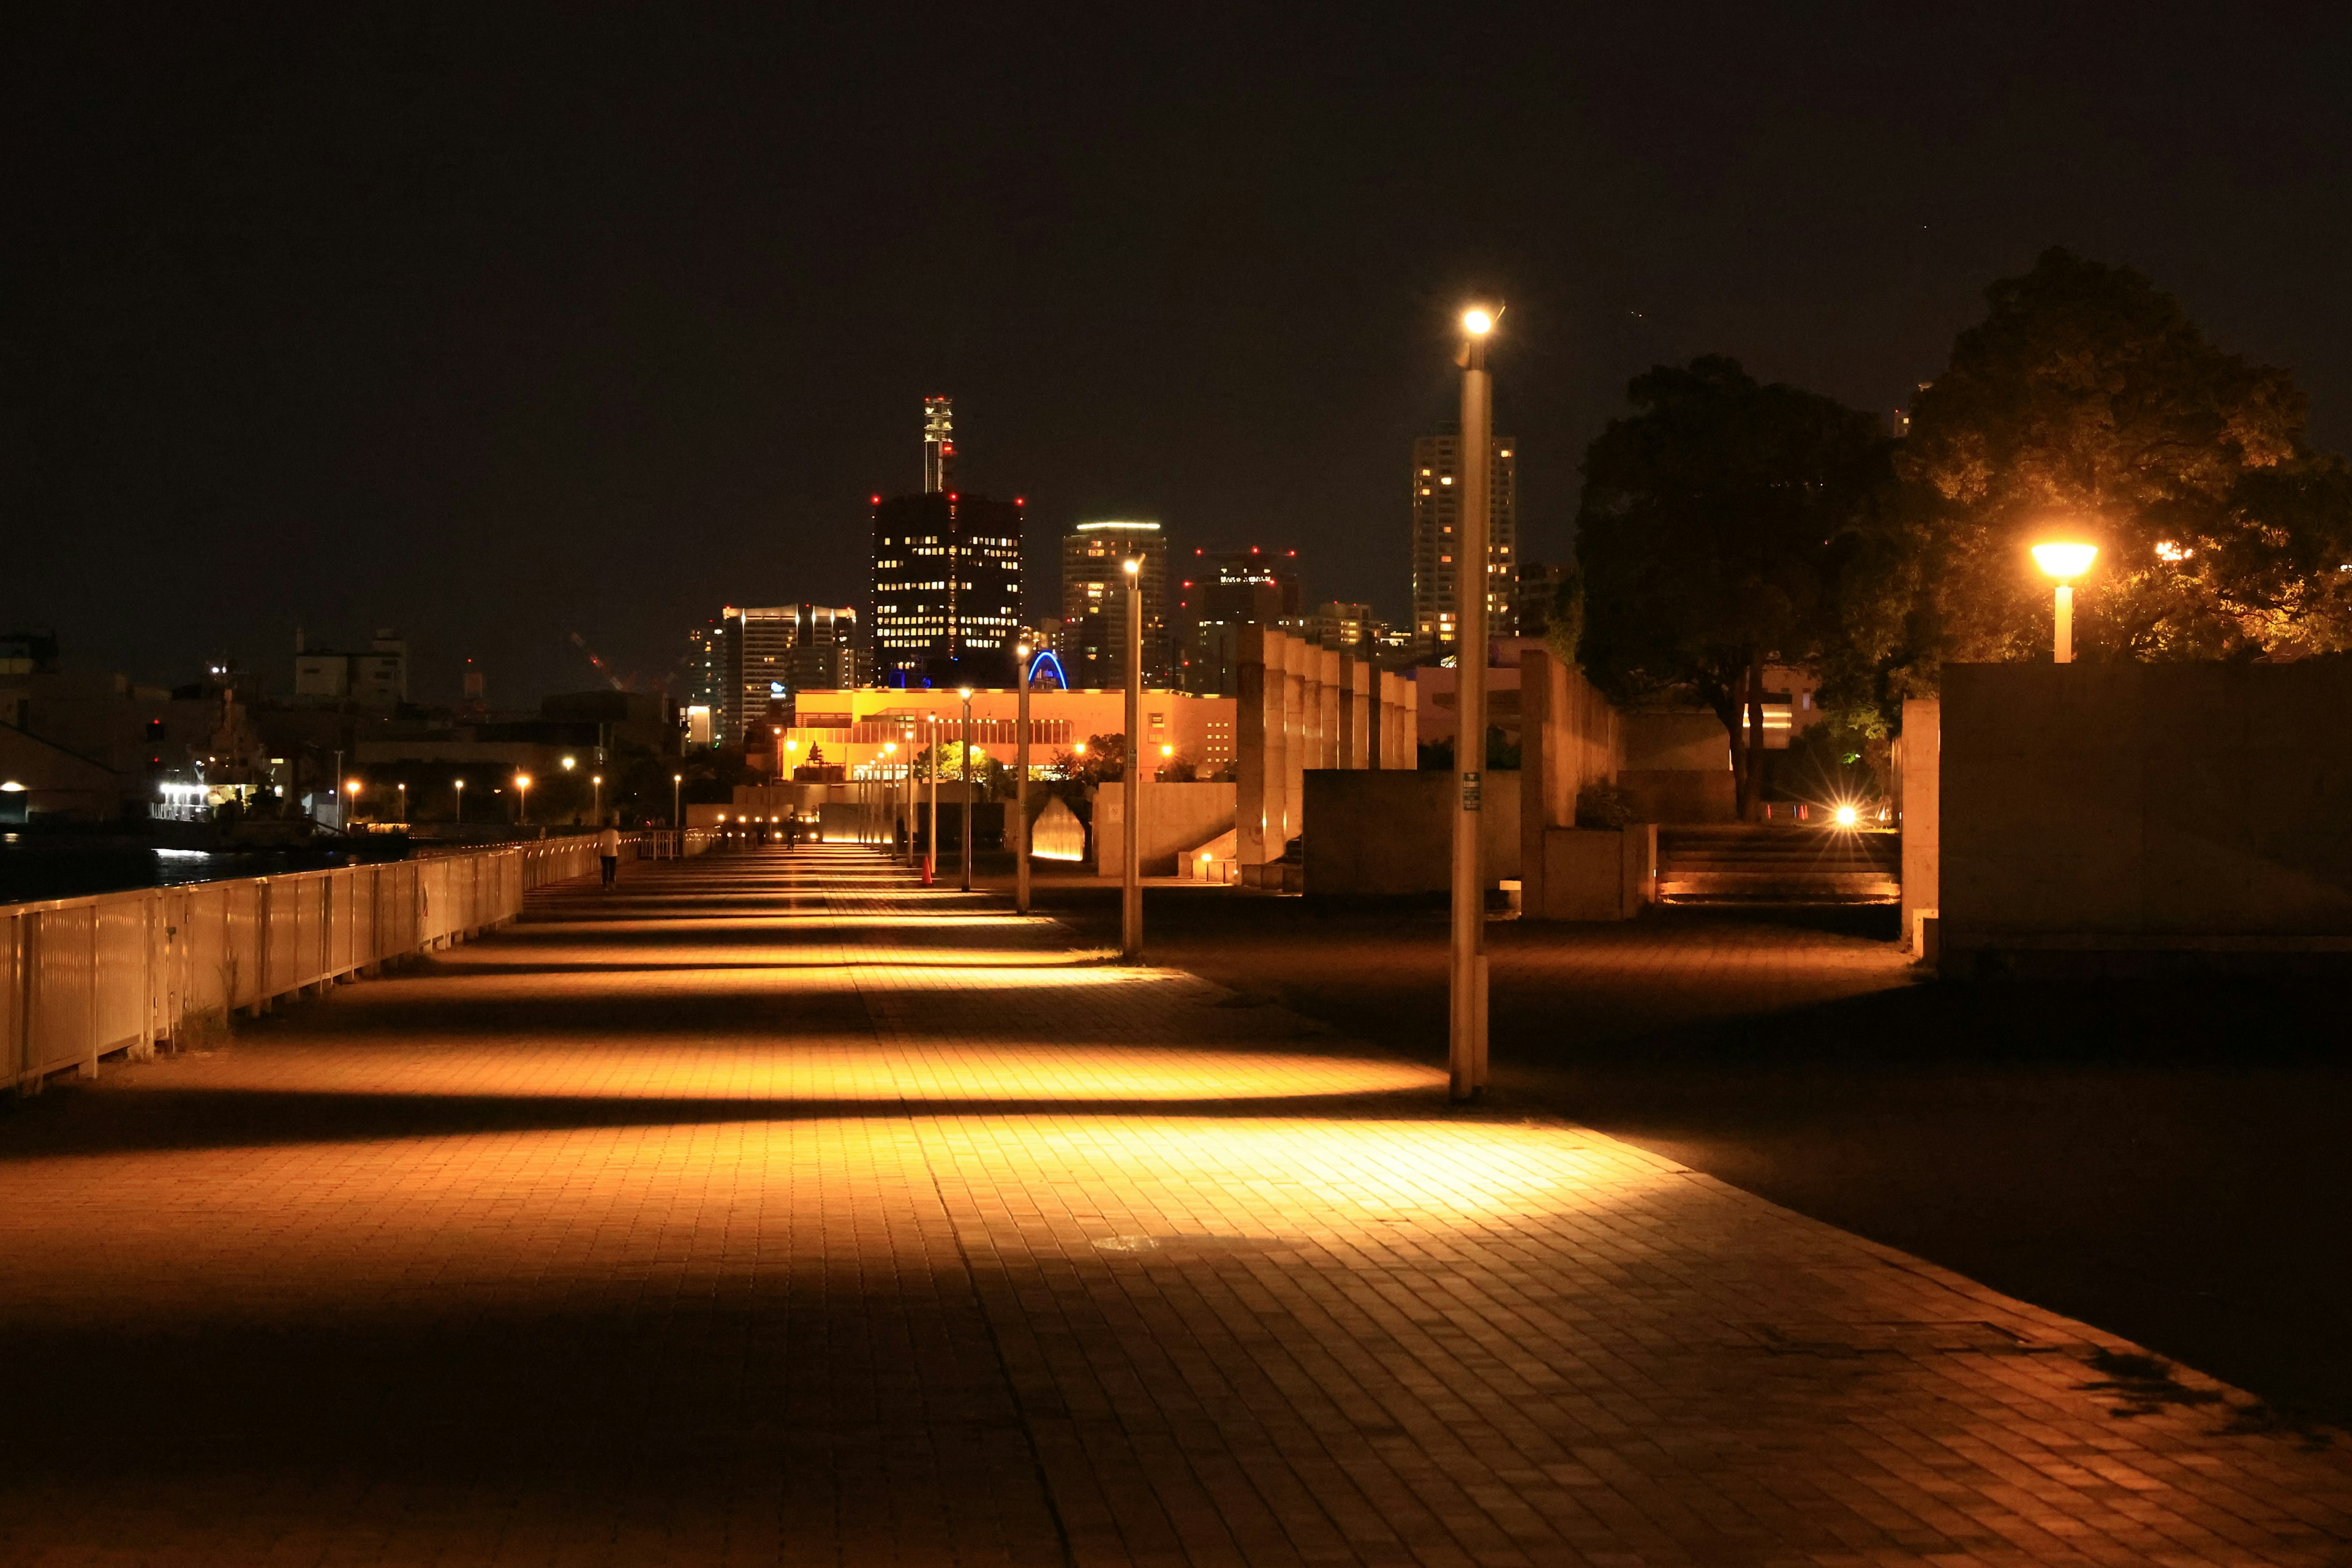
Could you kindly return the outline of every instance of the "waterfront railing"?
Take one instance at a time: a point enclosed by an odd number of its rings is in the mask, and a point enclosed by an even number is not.
[[[399,861],[0,906],[0,1083],[32,1092],[52,1073],[74,1069],[94,1077],[101,1057],[151,1057],[159,1043],[180,1042],[224,1026],[233,1011],[258,1015],[277,1001],[374,973],[384,963],[449,946],[516,919],[530,889],[595,872],[598,859],[593,837],[570,837]],[[704,847],[685,834],[674,852],[692,853]]]

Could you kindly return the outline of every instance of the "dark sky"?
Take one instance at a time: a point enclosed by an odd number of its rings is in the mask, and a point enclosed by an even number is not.
[[[263,662],[281,686],[296,625],[321,642],[396,624],[415,641],[419,699],[447,700],[470,654],[505,704],[593,683],[567,637],[580,630],[620,668],[657,679],[721,602],[863,601],[866,496],[917,483],[920,396],[956,396],[964,487],[1029,498],[1032,592],[1054,589],[1053,538],[1080,517],[1158,516],[1181,545],[1297,547],[1311,593],[1404,608],[1409,439],[1452,407],[1451,317],[1475,289],[1510,300],[1497,358],[1499,426],[1520,439],[1525,552],[1567,547],[1580,450],[1641,368],[1708,351],[1883,412],[1935,373],[1985,285],[2054,242],[2147,270],[2226,345],[2297,372],[2322,445],[2352,447],[2352,29],[2344,6],[1684,5],[1505,10],[970,6],[251,8],[16,7],[4,47],[10,110],[1,626],[55,626],[79,663],[184,679],[216,650]]]

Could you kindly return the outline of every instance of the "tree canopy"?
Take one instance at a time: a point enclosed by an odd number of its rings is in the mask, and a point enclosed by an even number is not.
[[[1683,367],[1657,366],[1629,384],[1633,413],[1612,421],[1587,452],[1576,548],[1583,605],[1578,660],[1602,690],[1622,702],[1668,690],[1687,691],[1716,711],[1729,731],[1743,812],[1759,799],[1759,770],[1748,765],[1750,744],[1760,740],[1763,666],[1769,661],[1811,662],[1841,624],[1839,581],[1886,483],[1888,439],[1872,416],[1794,386],[1758,384],[1735,359],[1710,355]]]
[[[2352,474],[2305,445],[2305,399],[2285,370],[2253,364],[2209,342],[2176,300],[2132,268],[2102,265],[2053,247],[2028,273],[1990,286],[1987,318],[1957,339],[1948,368],[1919,395],[1896,463],[1906,487],[1911,580],[1931,613],[1932,631],[1900,657],[1916,661],[1908,684],[1925,689],[1937,659],[2002,660],[2048,657],[2053,595],[2028,554],[2031,543],[2063,535],[2100,544],[2101,555],[2076,598],[2076,641],[2084,658],[2209,658],[2329,651],[2352,640],[2352,586],[2340,568],[2352,558]]]

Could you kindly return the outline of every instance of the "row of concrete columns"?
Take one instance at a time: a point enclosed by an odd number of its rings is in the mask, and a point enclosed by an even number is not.
[[[1280,860],[1289,841],[1303,831],[1304,774],[1307,769],[1412,768],[1416,762],[1415,687],[1399,675],[1377,671],[1366,661],[1270,626],[1253,625],[1241,628],[1235,731],[1236,859],[1243,881],[1255,886],[1265,879],[1261,868]]]

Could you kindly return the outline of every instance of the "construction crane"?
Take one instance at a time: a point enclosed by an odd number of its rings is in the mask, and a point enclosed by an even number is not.
[[[599,673],[614,690],[627,690],[626,687],[621,679],[614,675],[609,666],[590,647],[579,631],[570,633],[570,641],[579,648]]]

